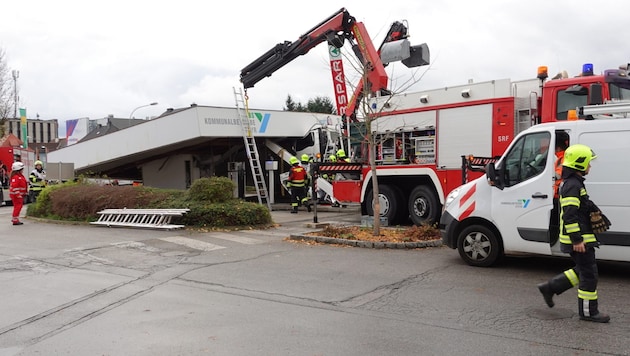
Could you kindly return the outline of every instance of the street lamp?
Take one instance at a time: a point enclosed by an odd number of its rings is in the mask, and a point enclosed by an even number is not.
[[[130,124],[127,126],[131,126],[131,120],[133,117],[133,113],[134,115],[135,111],[141,108],[147,107],[149,106],[153,106],[158,104],[158,102],[152,102],[152,103],[139,106],[132,110],[131,114],[130,114],[128,122]]]

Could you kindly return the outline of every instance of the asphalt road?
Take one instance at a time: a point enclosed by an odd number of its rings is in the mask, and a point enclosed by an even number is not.
[[[630,355],[630,264],[600,263],[600,308],[612,316],[610,324],[595,324],[577,320],[577,293],[574,289],[556,297],[556,308],[547,308],[535,285],[570,266],[570,260],[543,258],[509,258],[497,268],[476,268],[465,265],[456,252],[445,247],[410,250],[369,249],[300,243],[284,240],[291,233],[309,231],[312,217],[304,212],[294,216],[283,210],[272,213],[278,225],[275,229],[228,232],[161,231],[47,223],[26,218],[24,226],[10,226],[10,207],[0,207],[0,243],[0,355],[446,355]],[[319,222],[360,221],[358,213],[339,211],[318,213]]]

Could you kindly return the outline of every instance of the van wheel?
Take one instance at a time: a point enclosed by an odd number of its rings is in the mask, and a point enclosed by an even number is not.
[[[403,199],[399,197],[398,190],[386,185],[379,185],[379,193],[380,215],[382,217],[387,217],[389,225],[395,224],[397,220],[398,206],[399,202]],[[373,199],[372,200],[373,190],[371,189],[367,192],[366,199],[368,202],[365,207],[369,216],[374,216]]]
[[[438,221],[441,210],[436,195],[432,190],[425,186],[417,186],[412,191],[409,198],[408,207],[409,213],[412,221],[415,225],[420,226],[423,224],[432,224]]]
[[[463,230],[458,237],[457,247],[461,258],[468,264],[472,266],[485,267],[491,266],[497,262],[503,254],[501,245],[497,237],[493,231],[482,225],[471,225]]]

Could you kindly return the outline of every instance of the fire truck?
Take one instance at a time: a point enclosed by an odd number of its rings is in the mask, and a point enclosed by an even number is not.
[[[0,177],[1,182],[0,187],[0,205],[11,204],[11,200],[9,196],[9,184],[10,182],[8,178],[11,172],[11,167],[14,162],[19,160],[21,162],[25,165],[23,173],[27,177],[34,168],[35,156],[35,152],[30,149],[18,147],[0,147],[0,160],[6,168],[5,177]],[[28,193],[25,198],[28,203]]]
[[[375,158],[379,192],[380,213],[390,224],[403,223],[410,219],[416,225],[438,223],[447,194],[462,184],[483,174],[482,169],[467,169],[482,166],[502,154],[507,148],[516,134],[538,123],[567,120],[567,111],[580,106],[630,98],[630,81],[627,64],[596,75],[592,64],[585,64],[576,77],[560,74],[550,79],[547,67],[539,67],[537,76],[527,80],[501,79],[412,93],[393,93],[389,88],[385,65],[392,60],[384,60],[380,57],[393,46],[412,48],[402,62],[409,67],[425,65],[429,62],[428,48],[425,44],[418,46],[399,45],[408,38],[407,26],[394,24],[377,52],[362,22],[358,22],[343,8],[292,43],[287,41],[276,46],[241,71],[241,81],[247,89],[320,43],[326,41],[332,46],[341,47],[345,38],[352,44],[354,51],[366,68],[365,78],[368,83],[359,83],[343,115],[354,123],[347,126],[349,135],[354,127],[362,130],[361,119],[357,118],[356,109],[363,99],[370,110],[366,115],[374,115],[371,126],[376,146]],[[373,215],[372,192],[373,173],[369,164],[365,138],[346,145],[356,163],[348,165],[319,163],[316,172],[340,172],[345,179],[332,182],[334,199],[342,203],[360,203],[364,214]],[[354,136],[364,137],[365,132],[360,132]]]

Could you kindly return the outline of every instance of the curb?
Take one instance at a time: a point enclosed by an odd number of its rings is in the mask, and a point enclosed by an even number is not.
[[[349,245],[347,246],[380,249],[413,249],[417,248],[440,247],[443,245],[441,240],[435,240],[412,242],[377,242],[357,240],[342,239],[322,236],[314,236],[302,234],[291,234],[288,239],[290,240],[305,241],[312,241],[320,243],[334,244]]]

